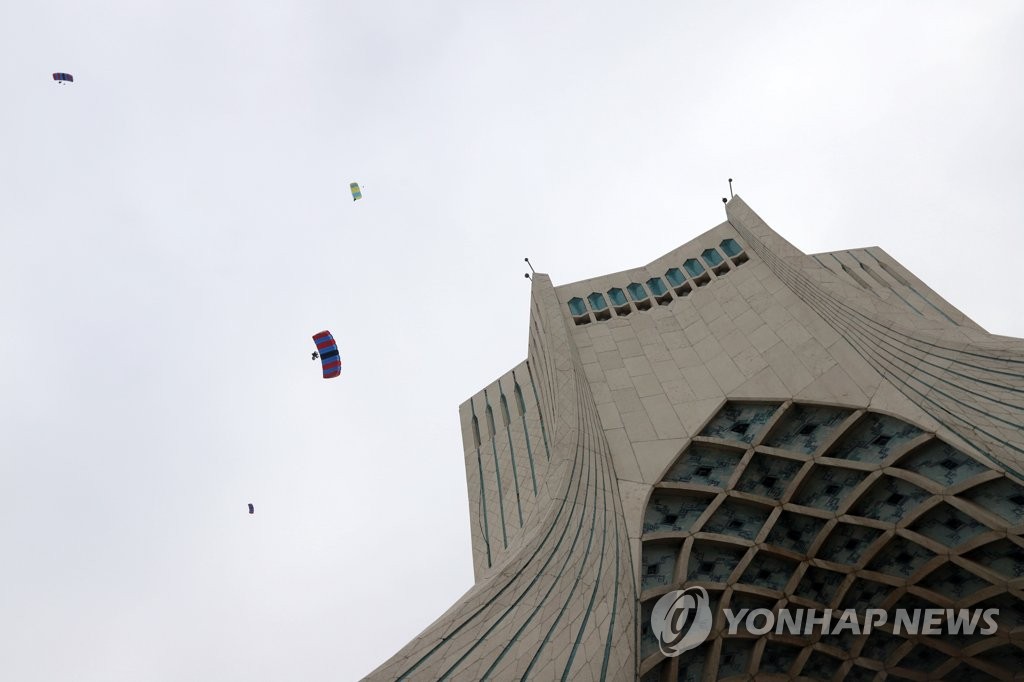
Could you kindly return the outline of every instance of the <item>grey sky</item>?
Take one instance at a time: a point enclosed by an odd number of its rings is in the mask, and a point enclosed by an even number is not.
[[[15,680],[346,680],[368,673],[446,609],[472,583],[468,517],[457,405],[525,356],[528,291],[523,256],[560,284],[645,263],[722,221],[726,177],[771,226],[806,252],[879,245],[991,332],[1024,337],[1024,292],[1013,255],[1024,251],[1024,91],[1020,86],[1024,8],[1020,3],[620,2],[126,2],[0,4],[0,314],[0,678]],[[326,328],[340,341],[342,378],[325,382],[310,357],[312,334]],[[58,87],[52,71],[71,71],[77,82]],[[348,182],[364,184],[364,201],[352,203]]]

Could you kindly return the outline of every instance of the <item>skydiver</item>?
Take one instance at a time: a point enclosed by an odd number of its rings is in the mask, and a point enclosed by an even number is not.
[[[313,351],[312,354],[312,360],[314,360],[314,361],[319,358],[319,355],[317,351]]]

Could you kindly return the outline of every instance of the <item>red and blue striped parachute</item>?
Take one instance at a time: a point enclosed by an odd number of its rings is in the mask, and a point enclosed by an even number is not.
[[[340,375],[341,365],[338,348],[334,339],[330,332],[325,330],[316,334],[312,337],[317,347],[320,358],[322,362],[323,378],[333,378]]]
[[[74,78],[72,74],[60,72],[52,73],[53,80],[61,83],[65,81],[69,82],[73,82]]]

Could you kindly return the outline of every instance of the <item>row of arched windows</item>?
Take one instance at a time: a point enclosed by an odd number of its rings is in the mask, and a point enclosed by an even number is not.
[[[712,280],[708,270],[716,276],[722,276],[730,270],[730,266],[737,267],[748,260],[748,256],[736,240],[728,238],[720,243],[719,247],[706,249],[701,253],[700,260],[693,258],[687,259],[682,265],[682,269],[673,266],[664,273],[664,277],[652,277],[644,283],[634,282],[626,285],[625,290],[614,286],[605,293],[592,292],[585,298],[575,297],[569,300],[568,307],[576,325],[589,324],[592,310],[594,320],[601,321],[611,319],[612,309],[619,316],[630,315],[634,305],[637,310],[648,310],[653,307],[652,300],[659,305],[668,305],[673,299],[672,291],[678,297],[684,297],[690,294],[694,288],[704,286]],[[670,287],[666,287],[664,280],[668,281]]]
[[[514,385],[514,395],[517,412],[517,416],[524,416],[527,410],[520,385],[517,381]],[[503,392],[500,392],[499,405],[503,422],[503,427],[507,429],[511,421],[507,398]],[[488,438],[494,437],[496,433],[496,428],[492,406],[487,401],[485,412],[485,418],[488,431]],[[471,421],[474,443],[474,447],[480,447],[482,441],[479,422],[474,410]]]

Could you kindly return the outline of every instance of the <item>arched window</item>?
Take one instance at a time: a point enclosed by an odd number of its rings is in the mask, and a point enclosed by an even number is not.
[[[471,423],[475,448],[476,447],[480,447],[481,443],[481,439],[478,419],[474,414]]]
[[[522,392],[519,384],[515,383],[514,391],[517,405],[518,412],[520,416],[524,415],[526,411],[526,408]]]
[[[608,306],[602,293],[595,292],[588,295],[587,299],[591,308],[595,311],[599,311],[604,310]]]
[[[504,427],[508,429],[510,422],[510,418],[507,400],[503,392],[500,396],[500,404]]]
[[[496,433],[495,422],[494,423],[493,411],[489,403],[486,408],[486,416],[489,436],[493,437]]]

